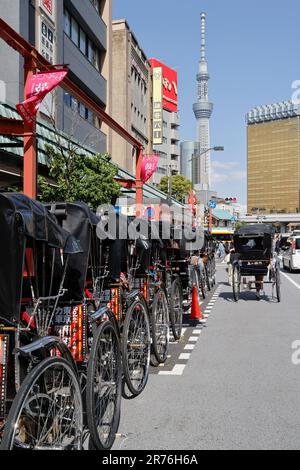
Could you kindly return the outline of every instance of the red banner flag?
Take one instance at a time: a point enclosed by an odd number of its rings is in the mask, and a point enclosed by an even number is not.
[[[142,164],[142,182],[145,183],[149,180],[156,171],[158,165],[159,157],[160,156],[153,154],[155,155],[149,155],[144,157]]]
[[[42,102],[46,95],[59,85],[64,79],[68,72],[68,69],[62,69],[58,71],[56,70],[37,74],[32,77],[27,83],[25,91],[25,101],[21,103],[16,105],[17,110],[23,119],[25,124],[33,129],[35,123],[36,115]]]

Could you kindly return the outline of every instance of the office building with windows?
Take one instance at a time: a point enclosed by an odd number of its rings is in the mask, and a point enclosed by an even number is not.
[[[150,113],[150,104],[151,94],[150,85],[151,81],[150,72],[150,67],[146,56],[133,32],[125,19],[112,21],[112,63],[113,69],[112,84],[114,92],[112,98],[112,117],[141,143],[144,149],[144,153],[150,153],[152,148],[152,144],[150,136],[150,128],[151,124]],[[129,172],[134,173],[136,161],[132,146],[125,142],[124,140],[113,132],[112,139],[112,153],[114,161]]]
[[[289,101],[254,108],[247,114],[248,154],[248,214],[293,213],[299,213],[300,207],[300,105]]]
[[[40,52],[48,61],[54,64],[67,64],[69,68],[69,77],[79,86],[108,113],[111,113],[111,75],[112,71],[111,56],[111,14],[112,4],[111,0],[1,0],[1,17]],[[49,126],[55,121],[55,128],[64,132],[76,140],[89,146],[92,150],[103,153],[111,151],[110,132],[104,124],[100,122],[93,112],[60,88],[45,100],[40,110],[38,120],[42,121]],[[0,102],[13,107],[23,100],[24,90],[24,81],[23,58],[12,50],[6,43],[0,42],[0,55],[5,65],[0,71]]]

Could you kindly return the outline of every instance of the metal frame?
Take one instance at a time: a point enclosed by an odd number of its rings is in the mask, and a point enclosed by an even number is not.
[[[143,152],[143,145],[121,126],[83,91],[67,77],[60,86],[74,96],[95,113],[100,119],[136,149],[136,178],[135,182],[123,180],[121,183],[131,189],[134,185],[136,189],[136,195],[137,215],[141,215],[143,200],[143,184],[141,176]],[[30,129],[20,120],[0,119],[0,134],[7,135],[16,135],[24,137],[24,172],[23,189],[25,194],[30,197],[36,198],[37,194],[37,160],[36,129]],[[37,70],[42,71],[51,71],[54,67],[41,54],[4,21],[0,17],[0,37],[11,47],[24,57],[24,90],[27,82]]]

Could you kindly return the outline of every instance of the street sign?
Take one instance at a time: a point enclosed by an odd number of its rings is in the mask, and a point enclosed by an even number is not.
[[[209,208],[212,209],[216,209],[217,205],[218,204],[214,201],[210,201],[209,204]]]

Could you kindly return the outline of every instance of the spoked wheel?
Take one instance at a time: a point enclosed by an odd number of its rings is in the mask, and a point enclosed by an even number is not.
[[[138,396],[144,389],[147,383],[149,374],[150,356],[151,345],[150,326],[148,311],[147,306],[140,300],[136,300],[127,310],[123,328],[122,347],[122,359],[125,378],[127,385],[130,391],[134,396]]]
[[[275,270],[275,275],[276,293],[278,303],[282,302],[281,301],[281,282],[280,269],[278,264],[277,263]]]
[[[151,324],[152,342],[153,352],[155,357],[159,364],[164,363],[167,359],[169,348],[170,329],[169,326],[170,321],[169,318],[169,311],[167,297],[165,292],[163,289],[159,289],[155,294],[152,306],[151,317]]]
[[[212,287],[211,270],[211,262],[209,259],[207,263],[205,266],[205,276],[206,284],[208,291],[211,291]]]
[[[237,264],[233,266],[232,275],[232,281],[233,291],[233,295],[235,302],[239,302],[241,283],[241,279],[240,270]]]
[[[46,358],[28,374],[17,394],[10,410],[3,435],[1,450],[80,450],[82,446],[83,422],[83,407],[79,382],[74,370],[66,360],[58,357]]]
[[[216,284],[216,270],[215,257],[213,256],[211,260],[211,279],[212,280],[211,282],[213,288]]]
[[[176,277],[172,284],[170,296],[170,318],[171,326],[174,338],[177,342],[181,337],[182,333],[183,313],[183,301],[182,286],[179,277]]]
[[[199,273],[198,269],[193,268],[190,275],[191,277],[190,281],[191,293],[191,301],[192,299],[193,289],[196,288],[199,302],[199,305],[201,301],[200,294],[200,291],[204,300],[206,296],[205,293],[205,282],[203,282],[203,276]]]
[[[87,378],[86,398],[87,418],[89,428],[92,441],[96,449],[101,450],[108,450],[112,447],[119,426],[122,388],[122,371],[120,345],[117,331],[110,321],[106,321],[98,327],[92,346],[88,365]]]

